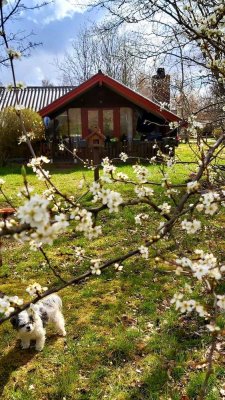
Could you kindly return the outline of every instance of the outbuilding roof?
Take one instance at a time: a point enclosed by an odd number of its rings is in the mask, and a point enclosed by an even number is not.
[[[34,86],[19,90],[14,89],[9,91],[5,87],[0,87],[0,110],[6,107],[14,106],[18,103],[26,108],[30,108],[38,112],[42,117],[47,116],[58,111],[62,108],[66,107],[71,102],[97,85],[106,87],[125,98],[137,106],[169,122],[174,121],[181,121],[181,119],[174,113],[166,109],[162,109],[160,105],[155,102],[131,89],[123,84],[99,71],[98,73],[77,87],[73,86],[52,86],[42,87]],[[18,102],[16,98],[16,91],[18,94]]]
[[[63,96],[69,92],[74,89],[74,86],[30,86],[23,89],[17,89],[8,90],[4,87],[0,87],[0,111],[7,107],[14,107],[18,103],[26,108],[30,108],[37,112],[39,111],[53,102],[57,99]],[[17,96],[15,95],[17,91]]]

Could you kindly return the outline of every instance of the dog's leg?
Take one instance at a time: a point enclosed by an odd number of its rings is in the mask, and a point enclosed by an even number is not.
[[[36,339],[36,343],[35,348],[37,351],[42,351],[44,347],[45,341],[45,333],[42,333],[44,334],[40,336]]]
[[[28,339],[21,339],[21,348],[24,349],[28,349],[30,346],[30,340]]]
[[[61,312],[59,311],[58,311],[54,319],[54,323],[57,330],[60,335],[65,336],[66,336],[65,323],[64,318]]]

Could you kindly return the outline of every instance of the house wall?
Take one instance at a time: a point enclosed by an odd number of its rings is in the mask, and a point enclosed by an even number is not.
[[[80,96],[60,110],[61,112],[69,107],[90,108],[102,108],[123,107],[128,107],[135,108],[134,104],[129,101],[125,98],[118,94],[112,91],[106,87],[97,85],[93,88]],[[51,117],[55,117],[59,112],[58,113],[49,115]]]
[[[150,130],[151,132],[153,124],[157,123],[160,128],[160,131],[164,134],[168,129],[164,127],[164,121],[152,114],[145,111],[115,92],[104,86],[98,84],[93,88],[72,101],[56,112],[49,115],[49,117],[55,120],[55,131],[57,132],[57,128],[58,120],[60,120],[60,128],[55,135],[61,136],[63,131],[65,136],[74,137],[75,133],[85,138],[91,133],[90,126],[90,115],[93,119],[96,112],[98,115],[98,119],[96,116],[96,127],[100,128],[101,132],[107,136],[118,138],[118,139],[125,134],[130,141],[135,135],[136,131],[143,132]],[[113,129],[109,132],[104,131],[106,115],[113,111]],[[73,125],[73,115],[76,109],[80,114],[80,120],[77,126],[79,125],[79,129],[76,128],[75,123]],[[152,123],[150,127],[142,123],[147,117]],[[125,126],[127,120],[127,132],[125,132],[124,124]]]

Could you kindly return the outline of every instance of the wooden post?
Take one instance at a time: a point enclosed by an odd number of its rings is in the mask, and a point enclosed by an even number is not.
[[[94,180],[95,182],[98,181],[100,176],[99,175],[99,165],[97,165],[94,170]]]

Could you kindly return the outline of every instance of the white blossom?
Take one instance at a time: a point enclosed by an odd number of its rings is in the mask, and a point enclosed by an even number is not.
[[[18,208],[17,212],[17,216],[21,221],[22,223],[26,223],[30,225],[32,227],[40,227],[40,226],[48,224],[50,217],[49,210],[48,212],[49,201],[41,196],[37,194],[33,196],[26,203]]]
[[[80,232],[83,232],[85,236],[86,237],[90,240],[97,238],[102,232],[102,230],[101,226],[97,226],[93,227],[92,214],[85,209],[81,209],[78,207],[70,213],[70,218],[75,220],[78,223],[75,229]]]
[[[176,294],[175,294],[171,301],[171,304],[173,304],[174,302],[176,310],[179,310],[181,313],[190,312],[194,310],[196,306],[196,304],[195,300],[189,299],[191,300],[183,300],[183,294],[180,293]]]
[[[44,163],[50,163],[50,159],[49,159],[45,156],[39,156],[41,157],[36,157],[32,158],[28,164],[27,165],[27,166],[32,168],[35,173],[37,169],[37,167],[38,167],[42,165]]]
[[[141,183],[145,183],[147,180],[147,179],[149,172],[147,168],[143,166],[139,165],[135,165],[134,164],[133,169],[136,175],[139,182]]]
[[[224,310],[225,310],[225,295],[217,295],[217,299],[218,299],[217,303],[218,307],[219,307]]]
[[[30,285],[26,288],[26,292],[29,293],[30,296],[34,296],[38,294],[40,295],[41,294],[47,290],[49,289],[46,287],[42,287],[39,283],[35,282],[35,283]]]
[[[99,183],[94,181],[90,186],[89,189],[91,193],[95,195],[100,191],[101,187]]]
[[[172,303],[170,304],[175,304],[176,309],[178,310],[180,308],[183,297],[183,294],[179,293],[175,293],[173,297],[170,302]]]
[[[124,181],[129,179],[128,175],[124,173],[120,172],[118,174],[117,172],[116,178]]]
[[[217,202],[220,198],[220,194],[212,191],[209,192],[205,193],[201,196],[200,201],[200,202],[196,207],[196,208],[199,212],[204,210],[205,214],[212,215],[214,215],[217,210],[218,210],[218,206]]]
[[[119,205],[123,203],[123,201],[122,197],[120,193],[114,191],[110,191],[107,198],[107,204],[110,213],[113,212],[118,212],[119,210]]]
[[[93,201],[94,202],[95,202],[99,200],[101,201],[103,205],[107,205],[108,208],[110,213],[113,212],[117,212],[119,211],[119,207],[123,202],[123,200],[121,194],[117,192],[113,191],[109,189],[105,189],[103,188],[101,189],[99,184],[95,183],[95,184],[92,188],[92,192],[96,194],[95,195]]]
[[[108,174],[109,173],[105,173],[101,176],[100,181],[101,179],[101,183],[112,183],[112,180]]]
[[[92,262],[91,263],[92,265],[90,266],[91,272],[92,274],[99,275],[101,274],[100,264],[101,260],[99,259],[94,259],[90,261]]]
[[[200,317],[206,317],[208,314],[202,305],[198,304],[197,303],[195,309],[197,313],[198,313]]]
[[[140,198],[149,197],[154,195],[154,190],[148,187],[142,186],[135,186],[135,189],[134,190],[138,197]]]
[[[85,250],[78,246],[74,248],[75,256],[80,260],[82,260],[84,258],[85,254]]]
[[[187,185],[187,193],[197,192],[196,191],[198,190],[199,186],[199,182],[197,181],[190,181],[192,182],[188,182]]]
[[[43,196],[48,200],[50,201],[54,199],[55,195],[55,188],[51,187],[53,188],[50,188],[46,190],[43,192]]]
[[[121,152],[119,156],[122,161],[125,162],[127,161],[128,157],[128,155],[126,153],[122,152]]]
[[[4,314],[6,317],[10,315],[15,309],[14,306],[19,306],[23,304],[23,299],[19,298],[16,294],[15,296],[4,296],[1,298],[0,299],[0,314]]]
[[[9,298],[6,296],[2,297],[4,298],[0,298],[0,314],[2,314],[6,316],[6,317],[10,315],[14,310],[14,307],[11,306]]]
[[[192,221],[187,221],[186,219],[181,222],[181,226],[184,231],[185,229],[188,234],[193,234],[197,232],[197,231],[201,229],[201,223],[200,221],[195,219]]]
[[[161,210],[161,214],[169,214],[169,213],[171,209],[171,205],[170,205],[166,202],[164,202],[164,203],[158,206]]]
[[[19,305],[19,306],[23,304],[23,299],[19,298],[16,294],[15,296],[6,297],[9,299],[10,303],[17,305]]]
[[[144,259],[148,259],[149,255],[149,251],[147,247],[142,245],[143,246],[141,246],[137,249],[139,250],[141,255]]]
[[[65,145],[62,143],[60,143],[59,146],[58,146],[60,151],[64,151],[65,149]]]
[[[18,144],[20,144],[24,142],[26,143],[28,139],[33,140],[35,136],[34,132],[32,131],[28,132],[26,134],[22,134],[18,139]]]
[[[206,264],[194,263],[193,265],[192,263],[193,276],[200,280],[209,273],[210,266]]]
[[[118,263],[116,263],[114,264],[115,270],[120,271],[124,270],[123,269],[123,266]]]
[[[140,225],[142,222],[142,221],[147,220],[149,219],[149,215],[147,214],[141,213],[136,216],[135,217],[135,223]]]
[[[179,309],[181,313],[190,312],[194,310],[196,305],[196,304],[195,300],[189,299],[191,300],[184,300],[182,301]]]
[[[220,328],[219,327],[214,324],[216,323],[211,322],[211,323],[206,325],[207,329],[211,332],[216,332],[220,330]]]
[[[7,48],[6,51],[8,53],[9,57],[16,59],[22,58],[21,57],[21,52],[16,50],[12,48]]]
[[[205,277],[211,278],[216,280],[220,280],[222,277],[222,267],[219,268],[217,265],[217,258],[211,253],[204,253],[204,251],[196,248],[195,253],[199,258],[200,259],[192,261],[188,258],[184,257],[181,258],[176,260],[176,263],[181,266],[185,268],[190,268],[193,274],[193,276],[200,280]]]
[[[192,266],[192,262],[189,258],[185,257],[181,257],[183,258],[178,259],[180,258],[176,259],[176,263],[179,265],[183,266],[184,267],[190,267]]]
[[[114,167],[108,157],[107,157],[103,159],[101,164],[103,168],[103,173],[106,174],[115,172],[116,168],[115,165]]]

